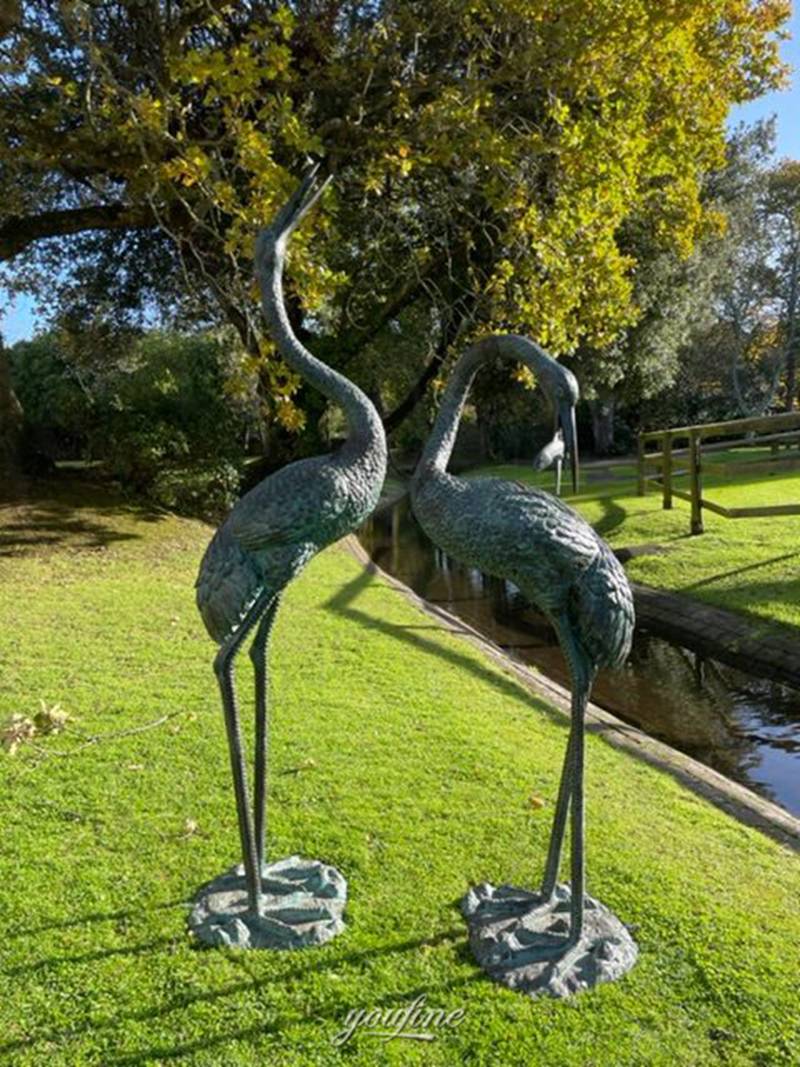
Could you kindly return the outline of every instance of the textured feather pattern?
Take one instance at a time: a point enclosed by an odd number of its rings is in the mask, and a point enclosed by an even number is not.
[[[219,644],[235,629],[261,592],[279,592],[297,575],[316,553],[358,527],[373,510],[379,498],[385,472],[385,448],[366,449],[354,459],[346,444],[339,453],[296,462],[271,475],[239,500],[212,538],[203,558],[196,583],[198,608],[210,636]]]
[[[581,644],[596,667],[620,667],[630,654],[635,622],[633,596],[623,568],[605,543],[598,537],[599,551],[592,565],[584,572],[573,589],[568,609],[568,614]]]
[[[628,654],[633,632],[633,597],[623,570],[605,543],[582,517],[554,495],[499,479],[461,479],[442,472],[427,471],[412,483],[412,505],[416,518],[429,537],[449,555],[488,574],[513,581],[533,604],[553,620],[566,616],[579,643],[594,667],[620,665]]]

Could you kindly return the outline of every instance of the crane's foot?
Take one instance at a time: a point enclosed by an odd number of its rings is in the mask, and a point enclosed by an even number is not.
[[[196,896],[188,922],[190,930],[200,941],[210,945],[223,945],[245,948],[294,949],[324,944],[344,930],[343,914],[347,897],[347,882],[336,868],[317,861],[292,856],[263,867],[261,882],[261,907],[257,914],[249,908],[244,866],[238,865],[200,888]]]
[[[567,997],[605,981],[620,979],[632,966],[638,957],[638,949],[626,927],[600,902],[589,896],[584,897],[583,929],[579,938],[573,937],[570,927],[570,885],[559,884],[550,898],[507,886],[495,887],[484,884],[470,890],[462,902],[462,910],[469,928],[470,944],[476,960],[492,979],[529,996]]]

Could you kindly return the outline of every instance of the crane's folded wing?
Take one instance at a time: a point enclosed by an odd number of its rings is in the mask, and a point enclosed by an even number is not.
[[[227,520],[231,532],[241,546],[250,551],[266,550],[271,546],[317,542],[330,512],[340,504],[341,490],[346,494],[346,486],[340,486],[338,472],[331,468],[330,457],[322,456],[299,461],[277,471],[240,499]]]

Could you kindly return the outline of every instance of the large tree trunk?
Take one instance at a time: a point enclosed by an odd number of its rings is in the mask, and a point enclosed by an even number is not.
[[[800,332],[797,328],[798,301],[800,285],[800,242],[798,242],[793,253],[790,281],[790,289],[787,310],[786,377],[786,388],[785,411],[793,411],[797,388],[797,348],[800,341]]]
[[[589,402],[591,417],[595,455],[606,456],[613,452],[614,442],[614,421],[616,398],[612,392],[608,392]]]
[[[7,353],[0,338],[0,490],[18,477],[21,472],[21,449],[23,422],[23,413],[22,408],[12,388],[10,366]]]

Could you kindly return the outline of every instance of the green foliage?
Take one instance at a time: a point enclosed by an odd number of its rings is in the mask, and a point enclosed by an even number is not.
[[[197,515],[221,519],[238,498],[242,480],[240,469],[228,460],[208,461],[191,465],[168,465],[158,470],[147,488],[147,495],[159,504],[184,515]]]
[[[166,467],[228,456],[241,456],[241,427],[225,398],[221,347],[209,337],[157,334],[147,334],[133,346],[128,360],[101,383],[107,410],[93,440],[93,450],[108,459],[113,470],[123,481],[140,490],[152,485],[159,471]]]
[[[242,398],[228,395],[237,356],[222,340],[208,335],[151,332],[138,337],[118,337],[116,351],[103,334],[101,343],[85,334],[72,335],[62,331],[17,344],[12,350],[14,381],[35,439],[50,444],[57,458],[65,447],[82,447],[84,456],[101,459],[126,489],[146,495],[165,506],[217,514],[233,503],[239,483],[237,468],[243,458],[248,409]]]
[[[9,351],[13,385],[23,409],[28,430],[33,432],[36,441],[53,450],[56,459],[63,450],[74,449],[77,443],[87,440],[95,420],[94,403],[80,383],[79,371],[71,365],[56,337],[51,334],[42,334],[30,341],[18,341]]]
[[[626,225],[626,240],[638,261],[634,285],[640,317],[613,345],[601,351],[582,349],[575,360],[585,397],[609,396],[632,415],[631,422],[649,429],[766,412],[790,386],[782,386],[791,342],[793,255],[800,265],[800,243],[792,241],[790,220],[780,217],[779,204],[770,192],[780,178],[792,172],[784,166],[771,167],[775,124],[767,122],[737,129],[728,140],[725,165],[705,175],[703,198],[708,210],[716,212],[724,225],[700,241],[687,259],[659,248],[646,227],[633,220]]]
[[[252,275],[253,236],[290,192],[309,155],[320,157],[336,177],[335,186],[293,242],[289,272],[292,293],[346,362],[404,309],[414,305],[440,335],[449,315],[471,332],[508,327],[530,335],[557,353],[614,351],[622,335],[641,317],[636,281],[639,251],[625,233],[631,218],[646,230],[652,248],[684,258],[719,223],[717,211],[702,199],[703,177],[723,161],[725,121],[729,107],[781,83],[776,34],[789,13],[785,0],[715,0],[711,3],[579,0],[440,0],[434,5],[401,2],[200,4],[94,5],[31,0],[9,43],[7,75],[0,85],[0,180],[0,246],[10,254],[36,236],[76,228],[157,227],[172,240],[192,282],[217,300],[257,362],[272,416],[292,432],[304,427],[296,396],[299,384],[262,338]],[[68,220],[50,210],[67,204],[86,213]]]

